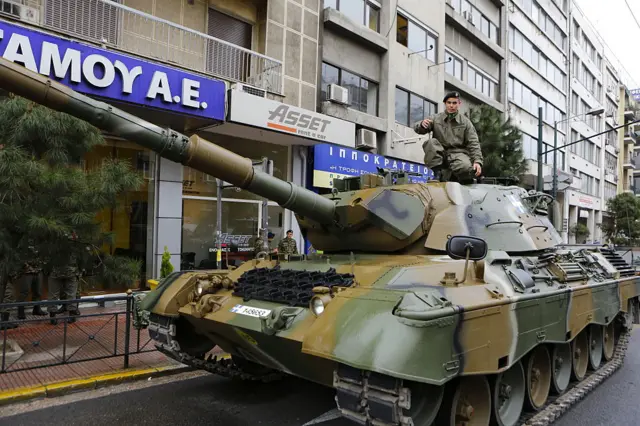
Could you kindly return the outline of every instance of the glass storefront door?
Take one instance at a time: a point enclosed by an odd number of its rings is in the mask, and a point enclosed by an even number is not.
[[[190,269],[210,269],[216,267],[216,251],[217,199],[207,197],[194,197],[184,196],[183,201],[183,215],[181,261],[181,270]],[[254,257],[254,245],[261,222],[261,202],[246,200],[223,199],[222,204],[222,224],[223,264],[235,265]],[[277,247],[277,243],[281,238],[283,223],[283,209],[276,205],[270,205],[268,209],[269,213],[269,230],[275,234],[271,247]]]

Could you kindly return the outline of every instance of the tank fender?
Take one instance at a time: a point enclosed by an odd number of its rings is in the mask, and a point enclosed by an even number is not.
[[[155,314],[173,317],[179,316],[178,309],[188,303],[188,295],[195,283],[196,274],[191,271],[176,271],[161,280],[156,288],[148,293],[141,302],[141,309]]]

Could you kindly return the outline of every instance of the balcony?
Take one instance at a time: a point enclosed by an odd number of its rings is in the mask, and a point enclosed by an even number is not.
[[[624,144],[635,144],[635,140],[633,136],[629,133],[625,133],[624,136]]]
[[[248,84],[275,94],[282,94],[283,67],[280,61],[180,25],[153,16],[135,9],[108,0],[84,0],[80,2],[70,1],[65,4],[77,6],[61,8],[59,0],[0,0],[0,16],[13,18],[25,24],[36,25],[69,36],[99,44],[107,48],[116,49],[152,60],[159,61],[221,79]]]
[[[635,157],[630,157],[632,156],[627,153],[625,153],[623,161],[623,168],[626,169],[635,169]]]

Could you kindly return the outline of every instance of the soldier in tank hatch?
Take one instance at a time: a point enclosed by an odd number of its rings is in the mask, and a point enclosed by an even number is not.
[[[293,237],[293,230],[287,230],[286,237],[281,240],[278,246],[278,253],[290,255],[288,254],[298,254],[297,245],[296,241]]]
[[[425,134],[432,131],[434,136],[423,144],[423,149],[425,154],[424,161],[425,165],[434,171],[435,179],[442,180],[450,180],[454,176],[460,184],[472,183],[475,177],[479,177],[482,171],[483,157],[476,130],[470,120],[458,111],[461,103],[459,93],[454,91],[446,94],[443,100],[445,104],[445,111],[441,113],[428,117],[414,125],[414,131],[419,134]]]

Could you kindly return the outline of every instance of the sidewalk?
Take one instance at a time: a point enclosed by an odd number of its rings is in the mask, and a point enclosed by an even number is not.
[[[0,331],[0,405],[30,398],[56,395],[81,388],[93,388],[122,381],[183,371],[187,367],[158,352],[150,339],[146,328],[138,331],[131,324],[129,342],[129,368],[124,368],[126,316],[124,304],[110,307],[81,307],[81,316],[73,323],[66,323],[62,320],[67,316],[60,316],[56,325],[49,324],[50,317],[31,316],[31,309],[27,309],[27,318],[18,328]],[[2,348],[6,337],[7,351],[3,360]],[[100,360],[92,358],[111,356]],[[223,353],[216,347],[213,352]],[[13,314],[10,321],[15,321]]]

